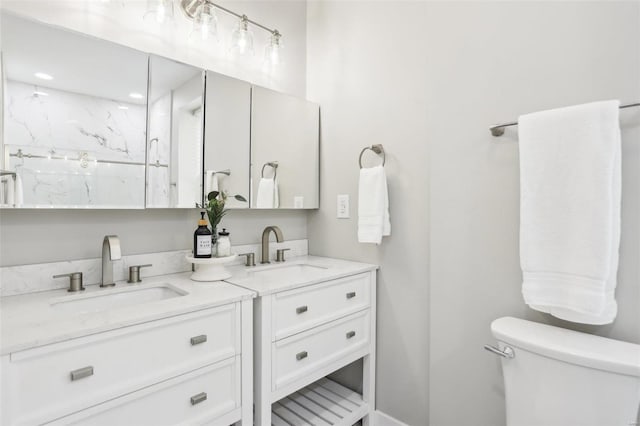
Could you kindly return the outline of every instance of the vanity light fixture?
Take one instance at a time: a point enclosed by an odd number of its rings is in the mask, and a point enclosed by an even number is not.
[[[281,52],[283,47],[280,34],[276,29],[271,36],[268,44],[265,48],[264,65],[265,71],[270,72],[274,71],[282,62],[282,57]]]
[[[143,99],[144,97],[145,96],[141,94],[136,92],[133,92],[129,94],[129,97],[133,99]]]
[[[233,31],[231,41],[231,52],[235,54],[244,55],[248,54],[252,56],[254,52],[253,47],[253,33],[248,27],[249,21],[247,15],[242,15],[238,24],[237,28]]]
[[[211,4],[205,1],[199,4],[196,9],[193,20],[193,30],[192,35],[197,38],[203,41],[212,40],[217,40],[217,15],[215,11],[215,7]]]
[[[244,55],[253,55],[253,34],[250,28],[250,24],[267,32],[270,34],[268,42],[265,50],[265,63],[268,63],[270,67],[282,63],[282,34],[276,29],[272,29],[248,18],[246,15],[237,13],[215,3],[210,0],[180,0],[180,7],[188,18],[194,21],[194,31],[202,35],[201,38],[205,39],[202,26],[199,22],[205,22],[202,17],[206,17],[210,22],[214,22],[217,30],[217,19],[211,20],[208,15],[215,16],[214,11],[218,9],[239,19],[238,25],[231,35],[231,52],[235,54]],[[211,33],[212,24],[205,28]]]
[[[53,80],[53,76],[43,72],[38,72],[34,73],[35,78],[36,77],[43,80]]]

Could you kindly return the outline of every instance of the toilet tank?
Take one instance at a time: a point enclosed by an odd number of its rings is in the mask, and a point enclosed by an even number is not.
[[[640,345],[610,339],[510,317],[503,317],[492,322],[491,329],[502,350],[507,346],[513,349],[515,356],[511,358],[502,358],[505,391],[507,426],[629,426],[637,424],[640,395]]]

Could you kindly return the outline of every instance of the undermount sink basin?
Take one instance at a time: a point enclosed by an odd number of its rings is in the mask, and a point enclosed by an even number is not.
[[[93,312],[134,305],[163,300],[171,298],[184,296],[188,293],[169,284],[159,284],[157,285],[141,288],[128,288],[105,290],[97,290],[88,294],[74,295],[56,299],[51,302],[52,309],[69,312]]]
[[[273,266],[266,269],[251,272],[254,276],[267,279],[285,279],[298,277],[305,274],[322,272],[328,268],[309,264],[281,264],[283,265]]]

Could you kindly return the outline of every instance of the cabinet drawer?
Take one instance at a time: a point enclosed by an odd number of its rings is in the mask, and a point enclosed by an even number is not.
[[[363,309],[370,306],[371,274],[365,273],[320,284],[284,292],[273,295],[273,332],[272,341],[279,340],[305,330]]]
[[[103,426],[121,425],[152,426],[187,424],[201,424],[226,414],[240,406],[240,378],[239,357],[234,357],[194,371],[164,382],[90,408],[50,423],[50,425],[72,425],[76,424]]]
[[[337,360],[355,350],[368,344],[370,337],[370,315],[369,310],[363,311],[318,327],[303,333],[272,343],[272,373],[273,377],[272,390],[278,389],[328,364]]]
[[[111,331],[19,352],[12,353],[3,380],[7,381],[9,393],[3,392],[3,406],[12,408],[9,417],[12,424],[41,423],[102,402],[236,355],[240,349],[239,308],[233,304]]]

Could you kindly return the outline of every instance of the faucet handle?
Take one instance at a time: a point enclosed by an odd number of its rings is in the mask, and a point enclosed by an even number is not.
[[[151,264],[145,264],[143,265],[134,265],[129,267],[129,277],[127,282],[130,283],[137,283],[142,282],[142,280],[140,276],[140,268],[146,267],[150,267],[153,265]]]
[[[70,283],[69,287],[68,292],[72,292],[81,291],[85,290],[83,283],[83,272],[71,272],[73,273],[53,275],[53,278],[70,277]]]
[[[251,252],[247,252],[249,253],[243,253],[238,255],[241,256],[246,256],[246,259],[245,266],[249,267],[254,266],[256,266],[255,261],[255,253]]]
[[[276,254],[276,262],[284,262],[285,260],[284,256],[284,252],[290,250],[290,248],[286,248],[282,249],[277,249]]]

